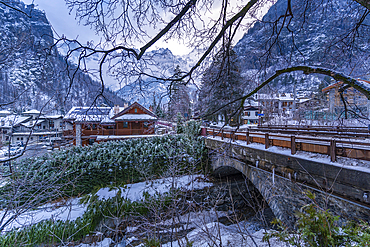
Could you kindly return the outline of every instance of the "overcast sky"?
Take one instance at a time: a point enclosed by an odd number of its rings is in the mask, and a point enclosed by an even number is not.
[[[29,4],[34,3],[37,8],[41,10],[45,11],[47,17],[49,21],[59,36],[63,34],[68,38],[73,39],[77,37],[80,42],[84,43],[91,40],[99,41],[101,39],[97,36],[96,36],[94,31],[87,26],[79,25],[77,20],[75,20],[75,14],[73,13],[69,14],[69,11],[65,4],[65,0],[23,0],[24,4]],[[158,41],[154,48],[169,48],[173,54],[178,55],[184,55],[190,52],[189,48],[183,47],[179,50],[179,44],[175,41],[170,43],[166,43]]]

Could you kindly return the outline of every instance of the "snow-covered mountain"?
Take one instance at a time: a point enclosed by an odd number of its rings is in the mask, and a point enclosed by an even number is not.
[[[236,51],[242,61],[242,67],[244,75],[253,75],[260,70],[265,72],[264,79],[278,69],[296,65],[308,65],[326,67],[368,80],[363,74],[367,74],[369,61],[369,29],[370,19],[364,8],[354,1],[344,0],[332,0],[314,1],[292,0],[292,10],[293,16],[284,17],[287,11],[287,0],[279,0],[269,10],[262,20],[255,23],[235,46]],[[293,82],[295,82],[298,90],[316,90],[319,84],[323,81],[324,77],[306,76],[298,73],[279,77],[270,87],[280,91],[288,91],[292,92]],[[356,23],[360,21],[363,16],[365,18],[356,31]],[[277,35],[281,28],[281,34]]]
[[[34,8],[34,5],[26,5],[22,2],[18,0],[7,0],[6,3],[19,11],[13,9],[3,4],[0,4],[0,24],[2,28],[0,30],[0,104],[14,103],[3,107],[8,108],[12,108],[18,112],[27,108],[35,108],[40,110],[46,104],[45,109],[59,111],[59,112],[68,111],[70,107],[78,105],[89,105],[95,98],[100,88],[100,84],[91,79],[91,78],[78,69],[75,75],[75,80],[70,88],[70,80],[67,73],[67,65],[57,49],[53,47],[54,41],[52,29],[44,13],[39,10]],[[107,102],[103,99],[99,99],[97,103],[119,103],[124,104],[122,100],[109,90],[106,90],[106,97],[112,102]],[[75,71],[75,66],[69,63],[69,72]]]
[[[176,56],[167,48],[160,48],[160,49],[151,51],[145,54],[142,59],[138,64],[136,75],[132,76],[132,81],[129,82],[116,92],[117,94],[125,100],[131,102],[137,102],[147,107],[152,104],[155,96],[157,103],[165,104],[169,101],[168,88],[170,86],[170,82],[157,79],[158,78],[169,78],[174,75],[176,66],[182,71],[188,71],[194,63],[190,56]],[[155,76],[156,78],[143,75],[142,72]]]

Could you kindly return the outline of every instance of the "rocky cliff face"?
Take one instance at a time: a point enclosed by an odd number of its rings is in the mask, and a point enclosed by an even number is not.
[[[327,0],[315,1],[292,0],[292,10],[293,16],[282,17],[287,11],[287,0],[278,0],[275,5],[271,7],[266,15],[250,29],[236,45],[235,48],[242,61],[243,72],[248,75],[257,70],[262,69],[268,76],[278,69],[296,65],[309,65],[326,67],[365,79],[363,75],[367,73],[368,69],[366,65],[369,61],[369,26],[370,20],[365,9],[354,1],[344,0],[337,0],[331,1]],[[291,83],[295,81],[300,89],[313,89],[322,81],[323,77],[307,77],[297,74],[293,80],[287,76],[276,79],[274,88],[283,91],[291,91]],[[356,24],[360,22],[363,17],[362,23],[356,28]]]
[[[0,26],[2,27],[0,31],[0,105],[15,102],[2,108],[10,108],[19,111],[29,108],[33,108],[40,109],[46,105],[44,109],[51,110],[58,112],[68,111],[70,107],[78,105],[86,105],[91,104],[100,88],[100,84],[91,79],[89,76],[77,70],[76,79],[70,88],[70,81],[67,74],[67,65],[57,49],[52,47],[54,41],[52,29],[45,15],[42,11],[35,9],[33,5],[26,5],[18,0],[7,0],[6,3],[21,11],[17,11],[0,3]],[[106,95],[110,102],[102,98],[98,99],[98,103],[119,103],[123,104],[122,100],[109,90],[106,90]],[[69,71],[74,69],[73,65],[69,64]]]

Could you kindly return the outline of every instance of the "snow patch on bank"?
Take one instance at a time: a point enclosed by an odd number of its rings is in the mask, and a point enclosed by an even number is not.
[[[203,188],[212,186],[213,183],[205,182],[206,178],[202,175],[186,175],[186,176],[166,178],[132,184],[128,184],[127,186],[120,188],[111,190],[108,188],[103,188],[98,191],[97,194],[100,200],[115,197],[119,189],[121,190],[122,196],[133,201],[138,201],[144,199],[143,194],[148,192],[151,196],[157,193],[162,194],[170,191],[171,188],[185,190],[201,189]],[[80,217],[82,217],[87,209],[87,204],[79,204],[80,198],[74,198],[65,201],[45,204],[37,209],[23,213],[17,216],[15,220],[5,228],[5,231],[10,231],[11,229],[24,227],[30,225],[49,219],[66,221],[67,220],[73,221]],[[2,218],[6,213],[4,222],[10,219],[18,213],[16,212],[10,212],[0,211],[0,218]]]
[[[186,237],[173,242],[167,243],[162,245],[162,247],[178,247],[187,246],[186,243],[192,243],[194,247],[223,246],[227,247],[246,246],[253,246],[266,247],[270,246],[279,247],[285,247],[290,246],[285,243],[281,242],[276,239],[271,239],[270,244],[262,241],[262,239],[266,230],[260,230],[254,233],[250,233],[244,229],[240,228],[235,225],[225,226],[224,224],[217,222],[212,222],[207,224],[188,233]]]
[[[114,197],[120,189],[123,196],[132,201],[138,201],[144,199],[143,193],[149,193],[149,195],[162,194],[168,192],[172,189],[189,190],[197,189],[201,189],[212,186],[213,184],[205,181],[205,177],[202,175],[185,175],[187,176],[176,177],[172,177],[143,182],[132,184],[128,184],[125,188],[113,189],[105,188],[101,189],[95,194],[99,196],[100,200]]]

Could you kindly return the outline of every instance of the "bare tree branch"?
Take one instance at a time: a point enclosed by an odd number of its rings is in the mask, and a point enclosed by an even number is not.
[[[32,16],[31,13],[32,15],[32,11],[31,9],[30,13],[27,13],[7,3],[3,1],[0,1],[0,4],[2,4],[9,8],[19,12],[25,15],[29,18],[33,17]]]

